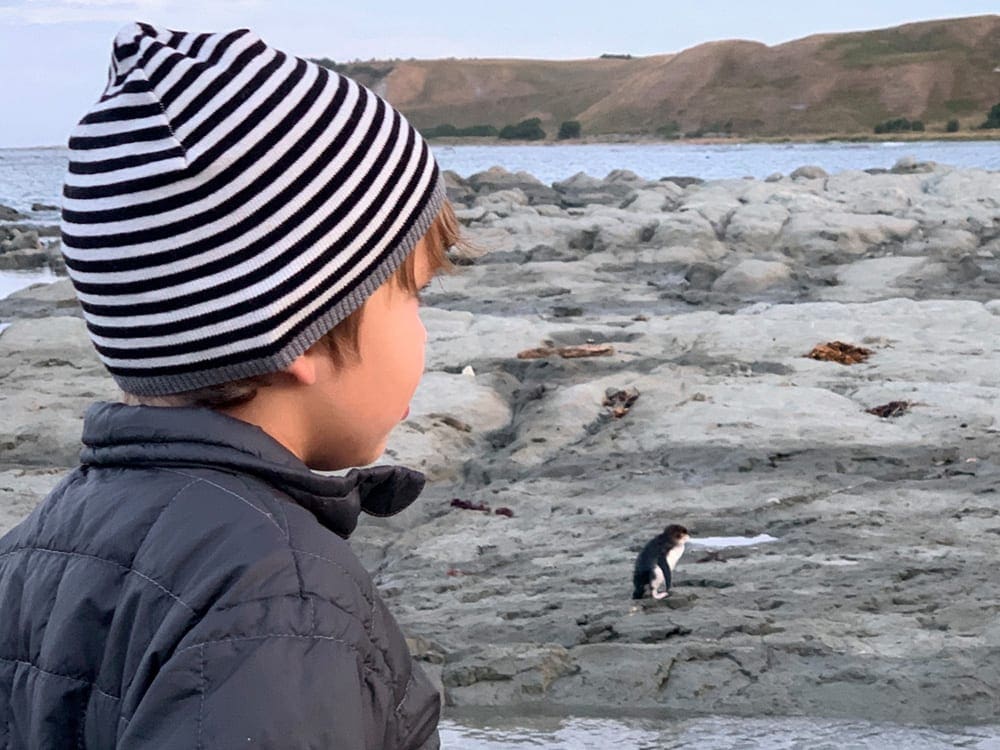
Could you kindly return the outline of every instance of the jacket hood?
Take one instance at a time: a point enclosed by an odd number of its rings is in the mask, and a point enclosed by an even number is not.
[[[351,470],[344,476],[330,476],[312,471],[297,457],[259,427],[208,409],[172,407],[132,406],[118,403],[100,402],[91,406],[85,414],[81,463],[90,466],[197,466],[254,475],[287,495],[315,515],[323,525],[345,538],[355,529],[360,511],[377,516],[390,516],[408,507],[422,491],[426,480],[421,473],[403,467],[385,466]]]

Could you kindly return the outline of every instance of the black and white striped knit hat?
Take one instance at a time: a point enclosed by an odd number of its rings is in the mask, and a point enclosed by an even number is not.
[[[350,79],[267,46],[249,31],[197,35],[135,24],[123,29],[115,40],[108,87],[70,137],[70,162],[64,190],[62,225],[63,251],[94,346],[123,391],[140,395],[170,394],[281,370],[347,316],[392,275],[432,224],[445,199],[438,169],[425,141],[396,110],[375,94]]]

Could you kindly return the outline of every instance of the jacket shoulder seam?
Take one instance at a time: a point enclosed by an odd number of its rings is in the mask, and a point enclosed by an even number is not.
[[[366,602],[373,612],[375,608],[373,596],[367,591],[365,587],[351,571],[347,569],[344,565],[333,559],[316,553],[294,547],[289,547],[294,555],[302,555],[321,560],[330,564],[337,568],[352,581]]]
[[[101,689],[93,680],[66,674],[60,673],[45,669],[31,662],[20,659],[7,658],[0,656],[0,661],[14,664],[18,664],[30,669],[49,676],[89,686],[93,690],[110,699],[117,701],[121,701],[121,696],[116,696]]]
[[[26,546],[10,549],[0,554],[0,558],[22,552],[35,552],[81,558],[100,562],[120,568],[128,574],[133,574],[142,580],[146,581],[191,612],[195,612],[194,608],[186,602],[179,596],[155,579],[141,572],[134,567],[112,559],[75,551],[57,549],[39,546]]]
[[[367,671],[371,669],[356,646],[347,640],[330,635],[270,632],[244,636],[233,636],[202,641],[183,647],[176,652],[174,656],[196,649],[203,650],[208,646],[229,643],[273,639],[289,639],[321,641],[335,643],[341,645],[361,658],[361,662]]]
[[[282,527],[275,518],[273,514],[258,506],[242,495],[209,479],[186,473],[177,469],[165,468],[161,468],[162,471],[176,474],[191,479],[193,483],[201,483],[212,487],[226,494],[236,498],[256,512],[262,515],[273,525],[278,529],[284,539],[288,542],[289,536],[288,530]]]

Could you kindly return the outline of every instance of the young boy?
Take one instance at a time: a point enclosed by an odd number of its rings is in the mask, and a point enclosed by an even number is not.
[[[63,210],[63,249],[94,345],[126,396],[125,403],[96,403],[85,417],[81,463],[26,520],[0,541],[0,748],[336,748],[342,750],[438,747],[439,695],[410,657],[400,631],[346,541],[361,511],[382,516],[405,509],[423,489],[422,475],[395,466],[352,471],[341,478],[314,473],[370,463],[381,454],[389,431],[404,417],[423,368],[425,332],[418,316],[418,289],[447,263],[445,251],[459,236],[428,145],[387,102],[350,80],[270,48],[250,33],[188,34],[136,24],[116,37],[107,89],[73,134]]]

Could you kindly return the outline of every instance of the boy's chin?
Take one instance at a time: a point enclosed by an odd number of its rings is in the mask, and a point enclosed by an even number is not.
[[[379,445],[367,450],[358,450],[348,454],[340,454],[332,456],[319,456],[309,462],[309,468],[315,471],[333,472],[351,468],[367,466],[379,460],[384,453],[387,441],[383,440]]]

